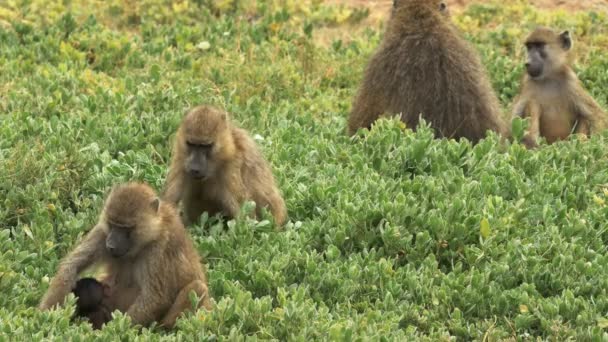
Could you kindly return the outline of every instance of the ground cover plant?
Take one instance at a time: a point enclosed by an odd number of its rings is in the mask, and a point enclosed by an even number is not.
[[[162,0],[89,2],[82,0],[59,2],[9,0],[0,7],[0,340],[243,340],[248,338],[286,340],[536,340],[600,340],[608,338],[608,255],[608,171],[607,134],[569,141],[529,151],[517,143],[502,149],[494,135],[474,147],[468,143],[433,139],[428,127],[414,133],[396,120],[381,120],[373,131],[352,140],[345,135],[346,119],[366,62],[380,40],[383,27],[364,25],[368,11],[315,1],[166,1]],[[180,320],[174,332],[131,328],[127,317],[120,314],[101,331],[93,331],[88,324],[69,324],[74,305],[50,313],[35,309],[61,259],[93,224],[110,185],[127,180],[143,180],[160,190],[169,161],[171,137],[187,107],[206,102],[228,109],[238,123],[253,134],[272,165],[291,217],[283,232],[275,233],[270,223],[243,218],[227,223],[206,215],[190,231],[209,268],[209,286],[216,304],[212,312],[199,311]],[[481,53],[506,115],[522,72],[522,38],[539,23],[572,31],[578,58],[575,68],[584,85],[605,109],[608,102],[608,14],[597,12],[538,11],[521,1],[474,5],[454,16],[454,21]],[[331,33],[358,32],[346,38],[332,39]],[[523,122],[514,123],[514,133],[521,138]]]

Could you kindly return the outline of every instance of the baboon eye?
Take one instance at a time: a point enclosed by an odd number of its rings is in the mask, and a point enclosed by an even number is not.
[[[541,42],[527,42],[525,45],[528,50],[533,49],[541,49],[543,48],[545,44]]]
[[[130,225],[114,224],[110,224],[110,228],[127,232],[127,234],[130,234],[131,232],[135,227],[134,225]]]
[[[189,141],[186,141],[187,146],[193,148],[210,149],[212,148],[214,144],[212,143],[193,143]]]

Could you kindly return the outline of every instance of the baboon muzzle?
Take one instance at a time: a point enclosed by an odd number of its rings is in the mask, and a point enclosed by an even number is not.
[[[106,242],[106,248],[111,255],[116,258],[121,257],[128,253],[131,246],[131,242],[129,237],[129,233],[125,231],[120,231],[116,229],[111,229],[107,237]]]

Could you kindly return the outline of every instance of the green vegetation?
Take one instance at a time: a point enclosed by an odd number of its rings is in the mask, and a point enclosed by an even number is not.
[[[394,120],[382,120],[373,131],[351,141],[344,133],[345,122],[366,62],[380,40],[382,27],[363,27],[367,11],[329,5],[318,0],[218,1],[74,1],[8,0],[0,8],[0,305],[0,341],[55,339],[67,340],[242,340],[247,338],[287,340],[450,340],[549,339],[600,340],[608,338],[608,253],[608,181],[607,135],[564,142],[529,152],[517,144],[501,149],[494,135],[474,147],[467,143],[433,139],[429,128],[413,133]],[[161,189],[170,155],[170,139],[185,109],[197,103],[212,103],[233,112],[235,121],[255,135],[272,166],[286,200],[291,220],[283,232],[277,233],[266,223],[241,219],[227,223],[205,217],[190,231],[207,263],[215,310],[186,316],[170,334],[156,329],[133,330],[123,314],[98,332],[86,324],[69,324],[73,306],[44,314],[35,308],[60,260],[96,220],[104,196],[112,184],[137,178]],[[540,13],[519,1],[473,6],[453,19],[480,51],[506,112],[517,91],[521,69],[523,36],[538,23],[572,30],[579,57],[576,69],[583,83],[604,107],[608,102],[608,15],[601,13]],[[353,32],[353,39],[339,41],[326,36],[337,32]]]

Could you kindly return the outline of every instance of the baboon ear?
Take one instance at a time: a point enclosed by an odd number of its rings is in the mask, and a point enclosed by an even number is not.
[[[439,6],[440,12],[446,12],[448,7],[445,1],[441,1],[443,2],[440,2],[440,8]]]
[[[572,45],[572,40],[569,31],[566,30],[559,35],[560,42],[563,49],[567,51],[571,49]]]
[[[159,211],[160,207],[160,200],[157,196],[150,204],[150,208],[156,213]]]
[[[228,117],[228,116],[227,112],[223,111],[225,112],[222,112],[221,117],[222,121],[225,121],[223,122],[227,121]]]

